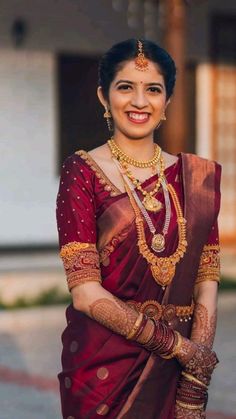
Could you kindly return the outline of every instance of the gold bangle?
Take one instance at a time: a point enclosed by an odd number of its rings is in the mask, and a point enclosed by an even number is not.
[[[152,338],[155,331],[155,324],[153,320],[151,319],[148,320],[152,322],[152,326],[147,337],[146,337],[144,341],[143,338],[141,340],[142,332],[141,334],[137,340],[138,342],[139,343],[143,345],[147,344],[151,339]]]
[[[133,327],[127,336],[126,339],[132,339],[135,335],[141,325],[143,318],[143,313],[140,313],[137,318]]]
[[[207,389],[207,385],[193,376],[193,375],[187,373],[183,371],[182,372],[181,374],[185,377],[191,382],[194,382],[198,384]]]
[[[199,406],[186,403],[182,402],[178,400],[176,400],[176,404],[179,405],[179,406],[189,410],[202,410],[204,408],[204,404],[199,405]]]
[[[177,343],[176,343],[174,348],[171,354],[167,355],[161,355],[162,358],[167,359],[171,359],[177,356],[182,345],[182,341],[183,342],[181,334],[177,331],[174,331],[174,332],[177,337]]]

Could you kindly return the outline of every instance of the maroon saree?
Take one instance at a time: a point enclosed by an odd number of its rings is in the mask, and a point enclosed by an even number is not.
[[[171,284],[164,290],[155,282],[145,259],[139,253],[133,211],[126,193],[121,193],[110,181],[87,153],[80,152],[68,157],[63,166],[57,202],[57,218],[60,247],[79,242],[95,245],[100,259],[99,267],[93,262],[91,273],[97,270],[102,280],[102,286],[123,301],[134,300],[141,303],[153,299],[170,307],[191,305],[194,284],[196,279],[201,254],[204,244],[218,241],[217,218],[219,209],[220,195],[219,189],[220,169],[219,165],[193,155],[181,154],[177,162],[165,170],[166,179],[174,188],[179,198],[187,223],[187,251],[184,257],[177,265],[175,276]],[[151,354],[140,346],[109,330],[70,305],[66,310],[67,326],[62,335],[63,350],[62,355],[62,371],[58,376],[60,383],[62,414],[64,419],[93,419],[104,415],[108,418],[157,419],[174,419],[174,413],[176,386],[180,372],[179,364],[175,359],[165,360]],[[174,252],[178,243],[176,215],[172,204],[172,216],[165,249],[159,256],[168,256]],[[189,336],[191,331],[191,320],[180,322],[176,316],[171,319],[171,326],[185,336]],[[90,260],[88,255],[73,262],[80,273],[89,272]],[[163,226],[165,214],[164,209],[159,212],[151,214],[152,220],[159,232]],[[155,174],[141,185],[146,188],[152,188],[156,178]],[[156,195],[160,201],[164,203],[164,198],[160,190]],[[147,228],[146,236],[150,245],[151,234]]]

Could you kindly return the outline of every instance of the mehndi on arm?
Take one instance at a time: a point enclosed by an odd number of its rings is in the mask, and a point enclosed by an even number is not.
[[[219,276],[219,259],[214,248],[214,255],[206,254],[204,250],[200,263],[199,272],[194,291],[195,306],[191,336],[191,340],[197,344],[203,345],[207,349],[212,350],[215,335],[217,318],[217,295]],[[185,361],[185,367],[178,385],[176,404],[176,418],[181,419],[187,417],[190,413],[193,419],[204,418],[208,398],[207,391],[207,386],[205,389],[205,401],[204,406],[200,409],[193,410],[191,405],[197,398],[200,390],[196,386],[192,372],[194,366],[191,360],[187,364]],[[199,376],[200,381],[204,384],[208,386],[210,382],[210,375],[207,381],[204,377]],[[199,359],[199,365],[203,365],[201,360]],[[204,393],[204,386],[202,390]],[[207,251],[209,254],[209,249]]]
[[[207,381],[215,365],[216,361],[215,355],[210,349],[184,338],[178,333],[160,321],[155,321],[146,316],[146,314],[137,312],[135,309],[103,288],[100,284],[94,282],[80,285],[72,289],[72,294],[75,307],[84,312],[90,317],[104,326],[128,339],[137,343],[147,350],[166,359],[181,357],[181,363],[186,363],[193,359],[193,366],[201,357],[204,367],[199,375]]]

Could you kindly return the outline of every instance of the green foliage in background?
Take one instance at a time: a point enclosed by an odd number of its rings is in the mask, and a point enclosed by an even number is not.
[[[44,291],[37,296],[31,299],[21,297],[17,299],[11,304],[7,304],[0,300],[0,309],[14,309],[30,307],[41,306],[55,305],[64,304],[70,304],[72,300],[71,301],[71,296],[69,293],[65,294],[63,294],[59,291],[57,287],[54,287]]]
[[[63,294],[57,287],[53,287],[43,292],[34,298],[30,299],[27,299],[23,297],[17,299],[11,304],[7,304],[3,302],[0,297],[0,309],[15,309],[22,308],[40,306],[57,305],[64,304],[62,305],[70,304],[72,300],[70,293]],[[236,291],[236,279],[234,280],[227,278],[222,278],[219,289],[220,292],[232,291],[232,292]]]

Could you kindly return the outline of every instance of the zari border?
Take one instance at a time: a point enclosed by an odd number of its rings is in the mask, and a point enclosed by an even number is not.
[[[109,260],[109,257],[120,243],[126,238],[129,232],[130,228],[130,226],[129,226],[125,228],[120,233],[116,235],[100,250],[99,251],[99,255],[100,263],[106,266],[108,265],[107,261]]]
[[[217,244],[208,244],[203,247],[203,251],[201,255],[200,261],[197,278],[195,284],[198,284],[202,282],[209,281],[215,281],[220,282],[220,260],[219,256],[220,246]],[[204,260],[205,258],[211,262],[206,264]]]
[[[83,284],[87,282],[90,282],[95,281],[101,283],[102,283],[101,274],[100,276],[100,271],[96,269],[84,269],[81,271],[76,271],[71,273],[67,275],[67,281],[69,290],[70,290],[75,286]]]
[[[94,172],[99,181],[100,184],[105,185],[104,188],[107,192],[109,192],[112,197],[122,194],[122,193],[109,179],[105,174],[100,167],[95,161],[87,152],[83,150],[80,150],[75,152],[75,154],[79,155],[88,165]]]
[[[102,282],[101,274],[100,269],[99,256],[96,245],[94,243],[90,243],[78,242],[74,241],[66,244],[61,248],[60,255],[62,259],[66,274],[68,285],[70,291],[74,286],[82,284],[86,282],[93,281]]]

